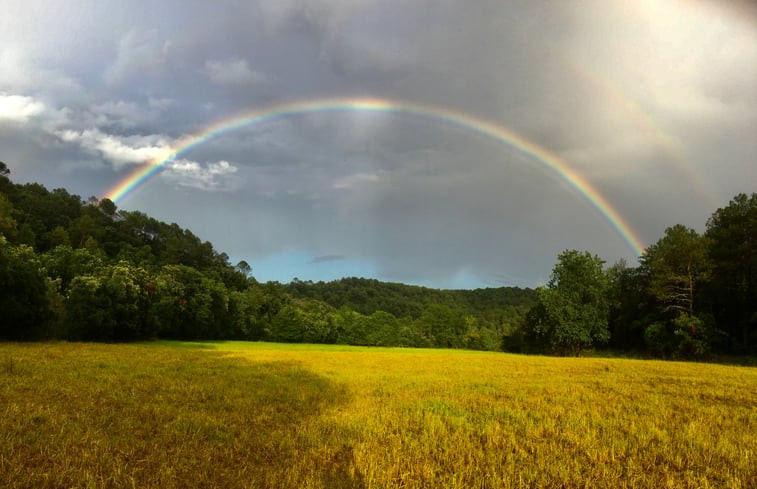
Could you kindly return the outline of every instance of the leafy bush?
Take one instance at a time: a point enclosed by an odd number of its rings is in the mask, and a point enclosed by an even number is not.
[[[677,340],[677,344],[676,351],[679,356],[686,358],[700,358],[709,354],[711,344],[709,340],[709,334],[710,328],[699,318],[682,314],[673,322],[675,328],[674,333]]]
[[[55,293],[54,284],[47,277],[44,269],[39,262],[31,247],[25,245],[13,246],[0,234],[0,309],[2,316],[0,323],[0,338],[18,340],[36,339],[45,336],[45,330],[55,321],[55,314],[52,305]]]
[[[711,328],[702,319],[682,313],[673,322],[657,322],[647,327],[644,332],[644,337],[649,353],[656,356],[665,357],[675,356],[682,358],[700,358],[709,354],[711,345],[710,337]]]
[[[667,325],[663,322],[656,322],[646,327],[643,334],[646,345],[648,350],[652,355],[662,357],[669,357],[675,350],[675,338],[670,331]]]

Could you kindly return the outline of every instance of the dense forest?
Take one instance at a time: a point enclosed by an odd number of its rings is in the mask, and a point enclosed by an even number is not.
[[[681,225],[671,226],[658,242],[648,247],[636,268],[621,262],[608,267],[598,256],[569,249],[560,255],[547,285],[536,290],[513,287],[466,290],[440,290],[361,278],[347,278],[329,283],[294,280],[288,284],[256,282],[249,263],[230,264],[228,256],[180,226],[159,221],[140,212],[119,210],[111,200],[83,199],[60,188],[49,191],[39,183],[15,184],[5,163],[0,163],[0,338],[10,340],[65,339],[72,340],[127,341],[157,338],[190,339],[235,339],[393,346],[436,347],[574,354],[589,349],[606,347],[668,357],[694,357],[717,353],[757,354],[757,194],[739,195],[712,215],[703,235]]]
[[[180,226],[161,222],[142,213],[118,210],[112,201],[92,198],[85,201],[61,188],[50,191],[40,184],[15,184],[10,180],[7,166],[0,163],[0,309],[2,313],[0,338],[15,340],[51,339],[125,341],[155,338],[192,339],[236,339],[394,346],[441,347],[499,350],[502,336],[514,332],[536,300],[535,290],[514,288],[483,289],[472,291],[447,291],[354,278],[328,283],[293,282],[289,284],[259,283],[253,278],[251,266],[243,261],[231,266],[228,256]]]

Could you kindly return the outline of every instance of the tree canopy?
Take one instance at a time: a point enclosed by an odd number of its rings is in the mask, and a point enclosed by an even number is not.
[[[609,340],[608,319],[609,306],[608,295],[609,281],[603,268],[604,260],[587,252],[582,253],[575,250],[566,250],[560,254],[546,286],[538,289],[538,303],[529,313],[526,320],[527,335],[532,343],[545,349],[565,353],[577,353],[582,349],[605,343]]]
[[[153,338],[265,340],[369,345],[549,351],[568,355],[605,345],[624,350],[637,350],[663,356],[701,356],[712,352],[757,354],[757,194],[735,196],[728,205],[714,212],[703,235],[681,224],[667,228],[663,237],[646,249],[637,267],[621,262],[604,269],[605,261],[587,251],[566,250],[559,255],[547,285],[536,289],[509,287],[468,290],[440,290],[354,277],[328,282],[258,283],[252,275],[253,268],[245,259],[231,266],[228,255],[177,224],[161,222],[140,212],[120,210],[111,200],[83,199],[60,188],[51,191],[36,183],[14,184],[6,164],[0,166],[0,339],[28,340],[44,338],[119,341]]]
[[[676,225],[666,229],[664,237],[654,244],[648,247],[641,259],[650,277],[650,290],[662,304],[664,311],[672,311],[676,316],[682,313],[693,316],[695,296],[699,286],[709,278],[711,265],[708,254],[708,240],[693,230],[681,225]]]

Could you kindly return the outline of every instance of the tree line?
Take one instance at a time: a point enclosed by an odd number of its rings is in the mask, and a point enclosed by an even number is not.
[[[234,339],[392,346],[437,347],[575,354],[590,348],[629,350],[665,357],[696,357],[716,353],[757,354],[757,194],[740,194],[710,216],[704,235],[679,224],[668,228],[662,238],[646,249],[635,267],[621,261],[608,267],[602,259],[592,253],[567,250],[559,255],[548,284],[537,289],[506,287],[471,290],[441,290],[355,277],[316,283],[294,279],[290,284],[256,282],[246,261],[231,265],[228,256],[180,226],[159,221],[140,212],[119,210],[111,200],[83,199],[62,189],[49,190],[37,183],[17,184],[10,180],[8,167],[0,161],[0,338],[15,340],[50,339],[128,341],[155,338],[192,339]]]
[[[757,354],[757,193],[736,195],[725,207],[716,210],[708,220],[703,234],[679,224],[666,229],[663,237],[644,251],[637,267],[630,267],[623,261],[606,268],[604,261],[588,252],[568,250],[560,254],[547,285],[537,290],[538,300],[515,333],[504,338],[504,347],[510,350],[573,353],[589,348],[607,346],[617,349],[643,351],[656,356],[685,358],[704,357],[711,353]]]
[[[61,188],[49,191],[39,183],[13,184],[6,165],[0,165],[0,338],[13,340],[58,339],[108,341],[129,341],[156,338],[187,339],[234,339],[367,345],[499,349],[503,335],[515,329],[537,297],[534,290],[514,288],[484,289],[477,291],[447,291],[354,278],[327,283],[294,280],[289,284],[256,282],[245,260],[231,266],[228,256],[176,224],[166,224],[142,213],[119,210],[111,200],[91,198],[85,201]]]

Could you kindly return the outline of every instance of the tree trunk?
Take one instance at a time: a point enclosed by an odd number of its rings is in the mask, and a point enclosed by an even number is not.
[[[693,317],[693,295],[694,283],[693,276],[691,268],[691,263],[687,263],[688,281],[688,285],[689,301],[688,308],[690,317]]]

